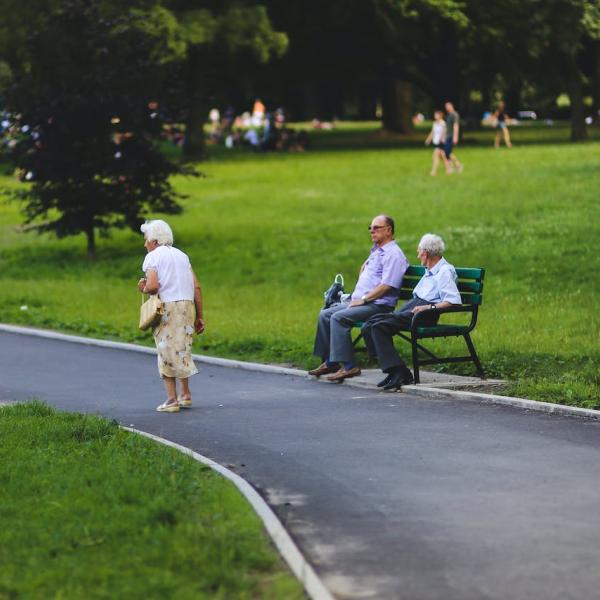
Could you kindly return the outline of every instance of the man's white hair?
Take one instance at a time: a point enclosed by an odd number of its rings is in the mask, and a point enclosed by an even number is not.
[[[419,249],[423,251],[427,252],[428,255],[435,256],[442,256],[445,249],[445,245],[443,240],[439,235],[428,233],[423,235],[418,245]]]
[[[169,225],[163,220],[158,219],[156,220],[147,221],[139,227],[148,241],[156,241],[160,246],[173,244],[173,234]]]

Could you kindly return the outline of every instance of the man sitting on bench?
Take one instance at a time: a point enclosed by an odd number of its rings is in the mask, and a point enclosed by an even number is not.
[[[369,229],[373,245],[369,256],[361,268],[359,278],[349,302],[339,303],[320,311],[313,353],[324,361],[318,368],[309,371],[309,375],[319,376],[330,373],[329,380],[339,382],[347,378],[360,375],[361,371],[354,361],[354,351],[351,335],[351,329],[355,323],[366,320],[377,314],[390,312],[395,308],[404,274],[409,264],[404,254],[394,240],[394,220],[386,215],[379,215],[373,219]]]
[[[423,316],[423,326],[435,325],[440,315],[431,309],[448,307],[452,305],[462,304],[461,297],[456,284],[457,278],[455,268],[443,258],[445,246],[441,236],[426,233],[418,244],[417,255],[422,265],[426,267],[425,273],[413,291],[413,298],[402,305],[398,310],[388,314],[375,315],[364,324],[361,330],[370,355],[378,358],[380,367],[387,377],[377,384],[385,390],[397,389],[404,385],[413,383],[413,375],[399,355],[393,344],[393,336],[401,330],[410,330],[412,319],[415,314],[422,311],[431,311],[430,315]]]

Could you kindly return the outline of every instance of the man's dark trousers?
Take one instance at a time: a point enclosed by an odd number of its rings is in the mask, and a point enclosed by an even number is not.
[[[356,322],[364,322],[375,315],[388,314],[392,311],[394,307],[371,303],[349,308],[347,303],[339,303],[327,309],[322,309],[319,315],[313,353],[317,356],[332,362],[354,362],[354,350],[351,337],[351,329]]]
[[[390,372],[396,368],[401,367],[408,368],[394,347],[393,336],[403,330],[409,330],[414,314],[410,311],[417,306],[432,304],[419,298],[413,298],[392,313],[376,315],[368,320],[361,329],[368,351],[370,356],[377,357],[381,369],[385,372]],[[425,325],[434,325],[437,321],[437,315],[430,315],[421,322]]]

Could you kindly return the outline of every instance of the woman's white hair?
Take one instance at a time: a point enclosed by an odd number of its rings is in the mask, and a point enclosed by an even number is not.
[[[147,221],[139,227],[144,234],[146,240],[152,241],[156,241],[160,246],[173,244],[173,234],[169,225],[163,220],[155,220]]]
[[[435,256],[442,256],[445,249],[445,245],[443,239],[439,236],[435,234],[428,233],[423,235],[418,245],[419,249],[423,251],[427,252],[428,255]]]

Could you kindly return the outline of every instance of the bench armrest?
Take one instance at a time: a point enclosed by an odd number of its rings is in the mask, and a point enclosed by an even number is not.
[[[446,313],[453,313],[470,312],[474,312],[475,305],[454,305],[449,307],[432,309],[437,313],[441,314]]]
[[[420,311],[414,314],[411,324],[411,331],[417,330],[415,328],[422,326],[421,321],[423,321],[425,317],[433,314],[431,313],[440,315],[447,313],[472,313],[471,322],[469,326],[469,330],[473,329],[476,323],[477,313],[477,305],[454,305],[450,307],[429,309],[426,311]]]

